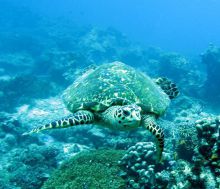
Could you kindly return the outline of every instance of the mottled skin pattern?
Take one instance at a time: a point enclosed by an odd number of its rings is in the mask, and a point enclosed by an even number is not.
[[[107,109],[107,110],[100,114],[94,114],[100,117],[100,118],[96,120],[100,120],[96,123],[98,124],[102,123],[101,124],[105,123],[105,127],[107,127],[114,130],[124,131],[127,130],[131,130],[140,126],[141,122],[141,108],[138,106],[134,105],[136,104],[133,105],[116,106],[112,106]]]
[[[165,78],[160,78],[154,81],[144,74],[120,62],[112,62],[114,63],[104,64],[93,70],[92,69],[87,72],[77,80],[69,87],[65,90],[63,96],[64,102],[67,107],[73,114],[70,116],[50,123],[32,130],[32,131],[23,134],[36,133],[43,130],[57,128],[62,128],[93,123],[116,130],[130,130],[141,126],[151,132],[156,138],[158,160],[161,160],[164,144],[164,134],[162,129],[157,124],[155,119],[164,113],[169,105],[171,99],[177,96],[179,92],[175,84],[172,83]]]
[[[43,130],[53,129],[58,128],[63,128],[73,126],[81,125],[85,124],[89,124],[93,123],[94,119],[94,117],[93,113],[90,112],[85,110],[82,110],[75,113],[74,116],[70,115],[70,116],[62,118],[62,119],[55,121],[52,122],[42,126],[35,128],[30,132],[33,133],[37,133]],[[23,135],[29,134],[29,131],[28,133],[24,133]]]

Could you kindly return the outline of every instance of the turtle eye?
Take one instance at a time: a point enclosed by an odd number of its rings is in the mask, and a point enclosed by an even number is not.
[[[126,110],[123,110],[123,114],[126,116],[129,116],[130,114],[130,112]]]

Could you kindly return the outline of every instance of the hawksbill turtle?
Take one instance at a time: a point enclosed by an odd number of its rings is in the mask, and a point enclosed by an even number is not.
[[[156,138],[158,160],[161,159],[164,146],[164,135],[163,131],[156,122],[156,120],[159,116],[163,115],[170,103],[170,99],[176,97],[179,93],[176,85],[169,80],[165,78],[152,79],[143,73],[138,71],[131,67],[121,62],[112,62],[114,63],[103,64],[94,69],[89,70],[81,76],[63,92],[63,101],[69,111],[73,113],[69,116],[36,128],[24,134],[38,133],[40,131],[49,129],[70,127],[74,126],[94,123],[102,126],[117,130],[129,130],[143,126],[142,127],[150,131]]]

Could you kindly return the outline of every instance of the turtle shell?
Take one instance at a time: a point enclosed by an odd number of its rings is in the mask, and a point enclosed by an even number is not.
[[[112,62],[114,63],[103,64],[95,69],[91,69],[81,76],[71,85],[64,91],[63,95],[63,99],[65,104],[70,111],[74,113],[78,110],[84,109],[96,112],[101,112],[105,110],[112,105],[135,104],[139,105],[145,113],[153,113],[159,116],[164,113],[170,102],[169,98],[158,85],[154,83],[152,79],[143,73],[138,71],[131,67],[123,63],[119,62]]]

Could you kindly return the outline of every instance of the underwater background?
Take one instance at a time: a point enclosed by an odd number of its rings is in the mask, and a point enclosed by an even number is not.
[[[134,189],[220,189],[220,35],[220,0],[181,0],[177,1],[171,0],[144,1],[120,0],[103,1],[99,0],[61,0],[0,0],[0,189],[94,189],[98,188],[105,189]],[[71,114],[66,108],[62,101],[61,95],[64,90],[91,67],[113,62],[120,61],[148,75],[152,78],[167,77],[179,87],[180,95],[172,101],[165,114],[157,120],[165,135],[165,146],[163,154],[163,161],[159,164],[155,159],[155,138],[147,131],[141,128],[134,131],[126,132],[114,131],[93,125],[45,131],[37,134],[23,136],[22,134],[32,129]]]

